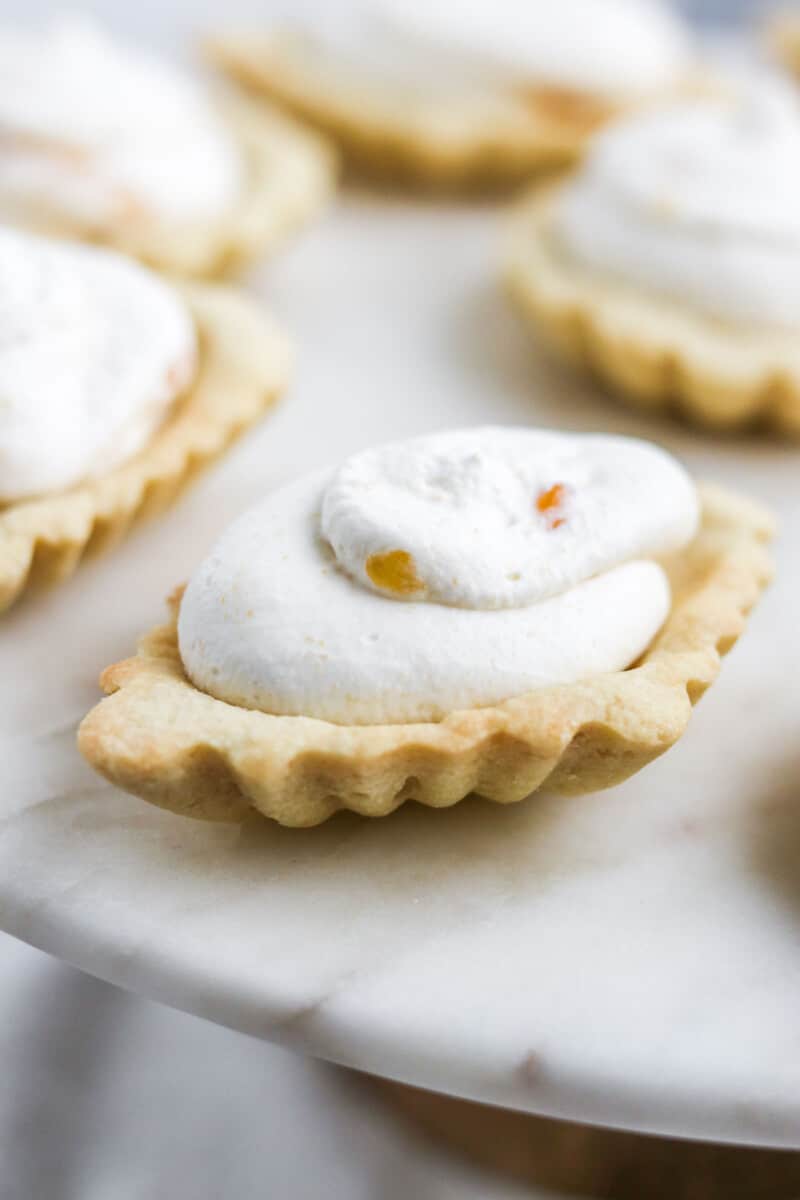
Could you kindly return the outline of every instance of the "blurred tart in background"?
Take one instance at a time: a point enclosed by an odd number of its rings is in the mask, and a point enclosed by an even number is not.
[[[792,88],[781,82],[760,80],[734,94],[708,97],[629,118],[599,136],[582,167],[565,183],[531,196],[521,207],[506,268],[511,291],[535,329],[551,347],[594,373],[614,392],[651,411],[671,409],[718,431],[764,424],[788,436],[800,436],[800,111]]]
[[[308,22],[297,16],[271,30],[218,33],[206,42],[211,59],[254,93],[275,100],[334,137],[350,160],[373,175],[437,185],[491,187],[520,181],[542,169],[562,166],[580,155],[589,137],[612,117],[679,87],[692,70],[692,45],[687,32],[671,9],[657,0],[528,0],[352,0],[334,5]]]
[[[334,179],[333,153],[324,141],[279,113],[232,94],[209,95],[190,75],[141,51],[119,45],[86,21],[72,18],[38,30],[0,29],[0,219],[42,233],[108,244],[169,272],[199,276],[215,275],[260,255],[317,210],[329,195]]]
[[[82,558],[120,540],[135,520],[165,508],[191,479],[267,408],[284,386],[288,371],[288,347],[255,303],[228,289],[207,284],[172,285],[131,259],[110,251],[0,227],[0,612],[35,585],[56,583],[71,575]]]

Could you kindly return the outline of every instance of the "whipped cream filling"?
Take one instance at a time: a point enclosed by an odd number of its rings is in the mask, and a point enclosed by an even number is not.
[[[101,225],[121,221],[214,219],[234,205],[241,191],[244,168],[239,153],[200,87],[178,70],[143,53],[123,48],[85,21],[72,18],[38,31],[0,29],[0,207],[16,216],[30,208],[35,218],[54,214]]]
[[[352,63],[441,88],[450,83],[482,80],[498,86],[544,86],[614,99],[646,94],[673,84],[686,69],[690,59],[690,39],[685,28],[667,5],[657,0],[503,0],[352,0],[336,4],[305,22],[310,33],[331,51],[348,57]],[[297,24],[297,8],[292,5],[293,23]]]
[[[598,137],[582,169],[561,195],[554,216],[554,232],[562,245],[576,261],[644,288],[678,299],[719,320],[790,327],[800,323],[800,108],[788,87],[761,80],[736,97],[708,99],[625,120]]]
[[[374,724],[437,720],[456,710],[495,704],[548,685],[581,681],[628,667],[643,652],[666,620],[670,605],[669,579],[654,558],[684,546],[695,534],[699,520],[696,490],[679,464],[653,446],[625,439],[488,428],[423,437],[358,454],[337,470],[309,476],[274,494],[234,523],[190,581],[181,606],[178,629],[181,660],[194,685],[223,701],[280,715],[303,715],[337,723]]]
[[[194,321],[177,293],[153,274],[129,260],[107,251],[59,242],[0,228],[0,502],[9,502],[69,487],[91,477],[99,476],[135,455],[147,443],[192,377],[197,359]]]

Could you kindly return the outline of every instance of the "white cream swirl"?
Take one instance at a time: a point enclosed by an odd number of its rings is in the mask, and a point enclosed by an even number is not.
[[[653,446],[624,439],[490,428],[440,434],[368,451],[349,460],[337,471],[307,477],[272,496],[234,523],[192,578],[180,607],[179,642],[184,667],[196,686],[227,702],[282,715],[303,715],[339,723],[372,724],[436,720],[455,710],[495,704],[543,686],[584,680],[629,666],[645,649],[667,617],[670,601],[668,578],[653,557],[687,544],[696,531],[699,513],[695,489],[679,464]]]
[[[690,60],[690,37],[673,11],[658,0],[425,0],[374,0],[376,13],[396,36],[407,38],[409,43],[493,75],[498,79],[525,85],[537,84],[608,97],[645,94],[674,84]]]
[[[121,47],[84,20],[60,21],[42,31],[0,29],[0,207],[15,217],[29,208],[37,219],[52,213],[103,226],[117,221],[200,220],[216,218],[235,203],[242,187],[243,167],[239,153],[198,85],[178,70],[143,53]]]
[[[689,33],[669,7],[658,0],[512,0],[351,0],[330,4],[302,21],[302,5],[292,4],[288,25],[303,28],[322,46],[351,64],[395,80],[441,90],[470,83],[501,87],[547,87],[610,99],[633,97],[669,87],[686,71],[692,53]]]
[[[106,251],[59,242],[0,228],[0,503],[64,489],[105,472],[136,454],[148,441],[195,372],[196,336],[192,318],[174,290],[148,271],[129,260]]]
[[[674,297],[720,320],[793,327],[800,323],[800,108],[787,88],[762,81],[737,97],[709,99],[631,118],[611,128],[597,139],[583,168],[561,195],[555,214],[555,233],[575,260],[644,288]]]
[[[370,562],[398,548],[412,558],[418,586],[405,592],[406,597],[473,609],[520,608],[554,596],[620,562],[668,552],[693,533],[693,488],[685,473],[660,449],[630,440],[600,437],[593,440],[554,433],[489,428],[444,433],[386,446],[354,456],[341,467],[325,492],[320,526],[341,567],[361,585],[393,594],[370,578]],[[639,503],[649,486],[653,493],[644,509]]]

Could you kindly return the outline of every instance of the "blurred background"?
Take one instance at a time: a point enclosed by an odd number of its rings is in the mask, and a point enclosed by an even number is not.
[[[241,1200],[471,1200],[502,1200],[555,1194],[515,1184],[470,1165],[423,1134],[365,1081],[115,990],[0,935],[0,1200]],[[187,35],[224,20],[261,21],[273,6],[260,0],[95,0],[78,6],[115,30],[167,48],[185,50]],[[681,9],[697,24],[730,32],[765,6],[756,0],[680,0]],[[8,21],[33,24],[65,9],[53,0],[3,0],[2,15]],[[652,1181],[631,1187],[629,1178],[615,1194],[653,1200]],[[697,1175],[694,1188],[684,1192],[677,1176],[671,1183],[673,1196],[710,1197]],[[566,1151],[568,1165],[581,1151],[578,1137]]]
[[[309,6],[309,0],[229,0],[223,5],[217,0],[139,0],[135,4],[118,0],[87,0],[83,3],[63,5],[56,0],[4,0],[2,15],[24,22],[37,22],[56,12],[83,11],[113,23],[115,27],[161,43],[174,42],[187,32],[210,26],[219,21],[221,11],[229,18],[244,23],[250,21],[256,23],[271,12],[296,10]],[[769,0],[674,0],[677,7],[692,20],[705,27],[730,27],[775,5]]]

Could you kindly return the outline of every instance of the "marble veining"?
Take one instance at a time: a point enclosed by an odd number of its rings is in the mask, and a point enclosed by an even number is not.
[[[283,408],[160,523],[141,530],[117,553],[86,567],[65,588],[24,605],[0,624],[0,925],[11,933],[124,987],[263,1038],[389,1077],[511,1107],[655,1132],[800,1148],[800,814],[796,612],[800,551],[791,531],[800,519],[796,450],[767,440],[716,441],[625,412],[539,358],[491,281],[499,240],[492,210],[431,211],[355,198],[256,284],[295,332],[304,351],[294,392]],[[279,480],[381,438],[486,420],[614,430],[658,438],[697,473],[750,491],[779,508],[787,533],[778,550],[780,578],[695,716],[683,744],[626,786],[596,797],[538,799],[504,809],[476,801],[439,813],[408,806],[380,823],[343,815],[316,831],[287,831],[253,817],[241,828],[196,824],[156,810],[99,782],[74,748],[74,724],[96,698],[101,667],[132,652],[137,634],[161,617],[163,600],[232,515]]]

